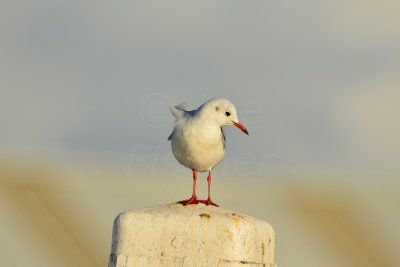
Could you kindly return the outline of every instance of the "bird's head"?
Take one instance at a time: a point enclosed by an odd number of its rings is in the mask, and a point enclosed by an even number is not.
[[[248,135],[249,134],[247,130],[239,121],[237,116],[237,112],[235,106],[229,101],[226,99],[221,98],[217,99],[213,99],[204,104],[203,108],[208,114],[208,115],[213,117],[220,126],[235,126]]]

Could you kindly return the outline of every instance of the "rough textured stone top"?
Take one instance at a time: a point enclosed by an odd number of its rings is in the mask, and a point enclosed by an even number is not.
[[[154,207],[124,212],[118,215],[114,223],[111,254],[108,267],[155,266],[262,266],[274,266],[275,233],[271,225],[264,221],[219,207],[209,206],[203,204],[184,206],[176,203]]]

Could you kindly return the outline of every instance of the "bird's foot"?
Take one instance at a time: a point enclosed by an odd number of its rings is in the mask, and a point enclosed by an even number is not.
[[[200,202],[198,201],[196,196],[193,196],[189,199],[184,200],[176,202],[184,205],[183,206],[194,204],[198,204]]]
[[[206,199],[208,200],[199,200],[200,203],[204,203],[206,205],[212,205],[218,207],[220,206],[212,202],[210,198]]]

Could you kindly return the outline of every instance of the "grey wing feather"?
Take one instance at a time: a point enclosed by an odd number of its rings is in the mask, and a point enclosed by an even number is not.
[[[168,141],[172,140],[172,137],[174,132],[172,132],[168,138]]]
[[[169,108],[174,117],[177,118],[182,117],[185,113],[189,106],[188,103],[185,102],[178,105],[177,106],[169,105]]]
[[[225,145],[226,141],[224,129],[221,127],[221,135],[223,146],[224,150],[225,149]],[[171,135],[172,137],[172,134]]]

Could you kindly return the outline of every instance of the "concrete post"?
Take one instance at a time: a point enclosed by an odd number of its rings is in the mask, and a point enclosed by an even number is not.
[[[159,266],[202,266],[209,267],[216,266],[220,267],[231,266],[255,266],[276,267],[274,260],[275,233],[271,225],[253,217],[233,212],[223,208],[203,205],[205,204],[183,206],[179,204],[171,204],[125,212],[118,215],[114,222],[111,253],[108,267]]]

